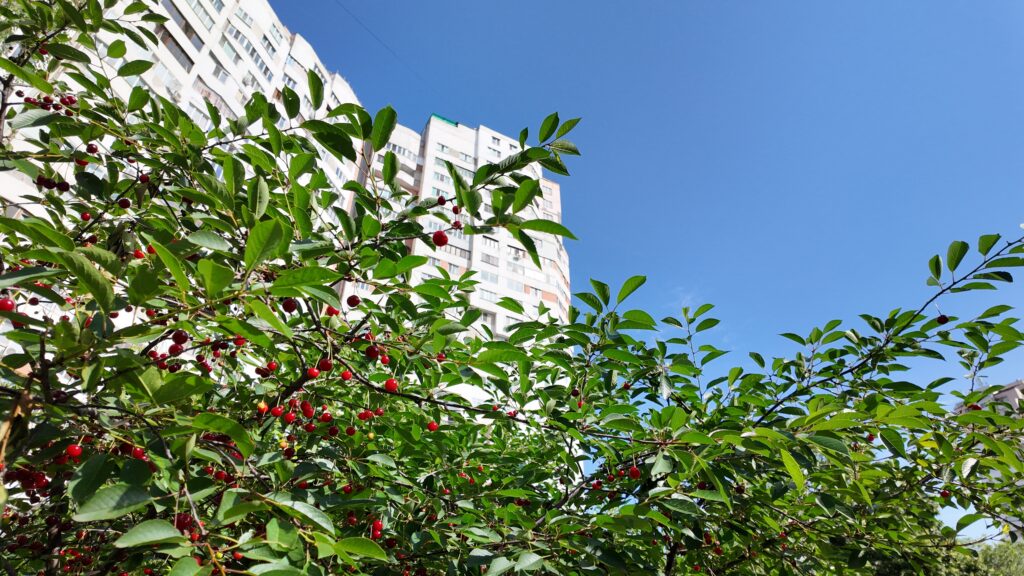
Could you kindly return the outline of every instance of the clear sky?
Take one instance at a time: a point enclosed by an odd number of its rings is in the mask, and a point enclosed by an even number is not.
[[[584,119],[573,135],[584,156],[569,163],[573,176],[562,180],[564,221],[581,240],[569,244],[574,292],[586,289],[591,276],[615,285],[635,273],[649,276],[633,304],[657,315],[678,314],[679,306],[712,302],[722,323],[709,336],[716,344],[736,352],[716,362],[724,369],[753,349],[767,354],[792,354],[796,347],[777,333],[804,332],[835,317],[856,325],[858,312],[883,315],[894,307],[916,307],[931,294],[925,283],[928,258],[957,238],[974,243],[981,233],[1021,234],[1024,220],[1024,4],[1016,0],[956,1],[693,1],[527,0],[516,2],[433,1],[270,0],[287,26],[308,38],[328,66],[346,77],[368,110],[393,104],[402,122],[419,130],[432,112],[472,125],[482,124],[512,135],[528,124],[534,132],[547,112]],[[1021,304],[1024,290],[1019,286],[988,296],[948,299],[939,305],[949,315],[967,315],[990,303]],[[990,372],[992,385],[1024,377],[1020,353]],[[961,368],[927,366],[918,377],[962,376]]]

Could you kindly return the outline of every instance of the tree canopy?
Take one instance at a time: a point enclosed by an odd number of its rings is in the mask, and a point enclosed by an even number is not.
[[[317,118],[300,120],[292,99],[253,94],[241,118],[224,118],[210,105],[213,128],[202,130],[172,101],[141,89],[119,98],[102,63],[118,43],[98,45],[97,34],[111,33],[122,43],[155,44],[149,3],[112,0],[12,0],[1,5],[0,167],[35,187],[16,201],[0,193],[7,216],[0,218],[0,314],[10,346],[0,362],[0,459],[3,475],[0,563],[8,574],[447,574],[872,574],[876,558],[899,557],[927,567],[946,561],[936,550],[959,550],[957,533],[977,521],[1020,532],[1024,462],[1020,416],[983,402],[994,389],[979,385],[978,375],[1020,346],[1022,335],[1009,306],[995,306],[961,318],[934,313],[935,301],[1012,282],[1011,270],[1024,264],[1024,239],[985,234],[971,244],[957,240],[927,264],[932,296],[924,302],[783,335],[800,348],[791,358],[719,350],[705,336],[718,322],[707,304],[659,320],[629,304],[644,276],[613,287],[596,280],[579,293],[567,323],[510,299],[501,304],[529,316],[503,341],[480,327],[467,295],[480,285],[474,272],[413,281],[428,259],[411,254],[412,243],[443,246],[445,236],[426,232],[418,219],[431,213],[471,235],[506,228],[537,262],[535,238],[570,233],[559,224],[526,216],[544,192],[523,170],[532,164],[561,175],[578,149],[567,137],[577,122],[550,115],[537,130],[523,130],[519,152],[466,178],[452,168],[456,197],[412,196],[396,184],[395,154],[384,151],[397,119],[390,107],[372,114],[351,103],[329,109],[316,97]],[[325,157],[365,164],[383,154],[383,176],[332,188],[321,164]],[[910,366],[933,361],[969,381],[950,387],[953,377],[921,382]],[[939,505],[969,510],[955,528],[935,528]],[[372,287],[372,297],[341,301],[339,288],[355,281]],[[128,78],[149,68],[142,62],[123,64],[115,74]],[[339,207],[345,193],[355,198],[351,211]],[[323,95],[311,73],[310,93]]]

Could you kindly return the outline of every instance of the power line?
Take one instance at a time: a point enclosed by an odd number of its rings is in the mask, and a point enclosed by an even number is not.
[[[375,33],[354,13],[342,3],[342,0],[334,0],[337,5],[345,12],[378,43],[386,50],[401,64],[416,76],[423,84],[429,88],[430,86],[426,79],[414,68],[406,61],[380,37]]]

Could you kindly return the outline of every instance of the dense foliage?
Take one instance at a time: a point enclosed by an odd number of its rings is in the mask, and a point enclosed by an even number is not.
[[[534,256],[533,236],[569,233],[557,223],[525,218],[542,189],[521,171],[531,163],[564,174],[563,157],[577,152],[565,137],[576,122],[546,118],[531,145],[524,129],[519,153],[464,180],[455,169],[456,198],[411,197],[394,184],[396,158],[386,153],[382,181],[348,182],[355,208],[343,211],[319,164],[324,155],[365,163],[361,150],[382,151],[397,120],[389,107],[372,116],[355,105],[343,105],[300,123],[287,87],[281,103],[254,93],[242,118],[224,118],[210,105],[214,127],[204,132],[170,101],[139,89],[119,99],[100,63],[127,42],[154,43],[146,2],[104,2],[127,16],[105,20],[100,0],[13,0],[0,4],[2,89],[0,166],[37,184],[22,206],[39,214],[0,218],[0,312],[11,347],[0,361],[0,463],[6,488],[0,564],[10,574],[274,574],[672,574],[822,574],[872,572],[875,557],[901,557],[926,567],[942,561],[936,548],[957,548],[956,531],[978,521],[1019,530],[1024,464],[1020,417],[983,401],[991,391],[974,385],[980,372],[1020,345],[1022,335],[1005,305],[960,318],[934,314],[936,299],[1012,281],[1009,269],[1024,264],[1024,242],[986,234],[973,247],[958,241],[928,266],[935,295],[918,307],[862,316],[857,327],[835,321],[789,337],[802,348],[793,358],[743,357],[743,367],[716,368],[725,352],[701,339],[717,322],[706,305],[658,321],[627,303],[645,279],[636,276],[615,290],[594,280],[564,324],[538,309],[503,342],[473,327],[480,314],[465,297],[478,286],[473,273],[410,282],[425,258],[409,254],[411,242],[442,244],[445,236],[427,234],[417,219],[431,212],[472,234],[504,227]],[[905,365],[925,359],[948,363],[949,372],[971,380],[955,401],[938,391],[953,378],[917,382]],[[973,508],[957,528],[933,529],[939,505]],[[373,287],[373,297],[342,302],[337,288],[355,280]],[[120,38],[99,54],[94,41],[102,29]],[[128,62],[117,71],[122,77],[145,72],[147,62]],[[456,390],[469,387],[488,400],[474,404]],[[321,109],[323,88],[311,73],[310,90]]]
[[[976,554],[962,554],[939,548],[934,551],[938,561],[927,565],[922,569],[912,562],[902,558],[895,558],[879,561],[876,565],[875,576],[916,576],[920,574],[927,576],[1017,576],[1024,573],[1024,543],[1019,542],[1013,543],[1004,541],[996,544],[982,546]]]

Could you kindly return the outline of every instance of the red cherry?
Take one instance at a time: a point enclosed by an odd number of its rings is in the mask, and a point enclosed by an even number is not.
[[[344,370],[341,374],[341,379],[344,381],[352,380],[351,379],[353,375],[352,372],[348,370]]]
[[[346,302],[349,307],[358,307],[361,303],[361,298],[355,294],[348,296]]]
[[[329,316],[335,316],[339,314],[340,312],[338,309],[332,306],[328,306],[326,310],[326,315]]]
[[[282,309],[287,313],[292,313],[296,311],[298,306],[297,301],[292,298],[285,298],[282,303]]]
[[[364,352],[365,357],[370,360],[375,360],[379,358],[380,354],[380,349],[375,345],[369,345]]]
[[[433,244],[437,247],[442,247],[448,244],[448,237],[446,233],[441,230],[436,230],[432,235],[432,240]]]
[[[85,159],[81,158],[76,158],[75,161],[76,165],[80,166],[81,167],[87,166],[89,163],[89,161]]]
[[[10,312],[14,311],[16,307],[16,303],[10,298],[5,297],[0,299],[0,311],[6,312]]]
[[[232,556],[235,561],[242,560],[244,556],[241,552],[236,551],[232,553]]]
[[[187,343],[190,338],[188,333],[183,330],[175,330],[172,335],[172,341],[176,344],[183,345]]]
[[[398,390],[398,383],[394,378],[390,378],[386,380],[384,387],[387,392],[392,393],[396,393]]]
[[[120,198],[117,203],[119,207],[123,209],[127,209],[131,207],[132,203],[130,199],[128,198]]]
[[[631,388],[631,384],[628,382],[627,382],[623,384],[622,387],[624,390],[628,390]]]
[[[381,364],[386,365],[390,364],[390,357],[387,355],[381,355],[380,360]]]
[[[641,472],[639,468],[635,466],[631,466],[628,471],[629,477],[635,480],[641,478]]]
[[[324,412],[320,415],[319,419],[320,421],[325,423],[333,421],[332,420],[332,415],[328,412]]]
[[[284,410],[282,406],[276,406],[272,408],[271,408],[270,412],[273,417],[280,417],[284,412]]]
[[[145,259],[146,255],[144,251],[140,249],[135,249],[137,250],[134,250],[133,254],[136,259]]]
[[[353,488],[350,484],[346,484],[342,489],[343,493],[346,494],[351,494],[353,490]]]
[[[333,437],[338,435],[340,431],[340,429],[336,426],[332,426],[328,428],[328,432],[329,436]]]
[[[940,325],[943,325],[949,322],[949,317],[943,314],[941,314],[936,318],[936,322]]]
[[[446,360],[446,356],[444,352],[440,352],[436,354],[436,359],[438,362],[442,362]]]
[[[940,497],[944,499],[947,499],[951,497],[951,492],[948,490],[944,489],[940,491]]]
[[[82,447],[77,444],[71,444],[66,447],[65,452],[68,456],[73,457],[78,457],[82,455],[83,451]]]
[[[724,553],[723,549],[719,546],[717,546],[713,548],[713,553],[716,555],[720,556]]]
[[[385,412],[385,411],[382,407],[379,407],[373,411],[376,416],[382,416]]]
[[[311,367],[307,369],[306,373],[309,378],[315,378],[319,376],[320,372],[321,371],[314,367]]]
[[[150,176],[147,174],[141,174],[139,177],[139,181],[142,183],[148,183],[150,180]]]
[[[88,212],[82,212],[80,216],[83,221],[87,221],[91,220],[91,214]]]
[[[427,424],[427,427],[428,431],[433,432],[437,431],[439,429],[439,425],[434,421],[432,421]]]
[[[132,457],[136,459],[142,460],[146,459],[146,455],[145,450],[141,447],[134,447],[131,452]]]
[[[327,358],[323,358],[318,362],[317,367],[320,371],[325,372],[329,371],[333,369],[333,362]]]
[[[438,206],[442,206],[446,204],[447,200],[444,196],[440,196],[436,198],[436,203]]]
[[[264,414],[269,410],[269,406],[267,405],[265,401],[260,401],[257,406],[257,409],[260,414]]]
[[[95,143],[91,143],[86,146],[86,149],[87,153],[92,154],[96,154],[99,150],[97,145]]]
[[[978,405],[980,404],[973,403],[968,406],[968,410],[975,411],[982,410],[982,406]]]
[[[461,213],[461,207],[457,205],[456,205],[452,207],[452,212],[457,215]]]
[[[346,428],[345,433],[349,436],[354,436],[356,433],[356,429],[352,426],[350,426]]]
[[[456,220],[452,223],[452,227],[456,230],[460,230],[464,227],[461,221]]]
[[[290,424],[294,422],[296,420],[297,416],[294,412],[289,412],[285,414],[284,413],[283,419],[286,424]]]

